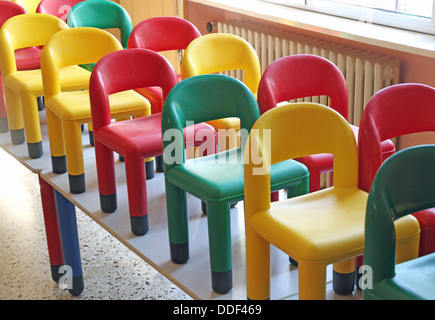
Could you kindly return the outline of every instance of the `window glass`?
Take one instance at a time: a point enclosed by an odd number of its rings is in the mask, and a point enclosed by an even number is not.
[[[383,0],[379,1],[367,0],[325,0],[323,1],[334,3],[346,4],[364,8],[371,8],[383,10],[393,12],[411,15],[424,17],[431,18],[433,0],[421,0],[417,1],[413,0]]]
[[[353,19],[365,22],[386,25],[416,31],[435,34],[435,27],[434,0],[339,0],[265,0],[263,1],[276,3],[300,8]]]

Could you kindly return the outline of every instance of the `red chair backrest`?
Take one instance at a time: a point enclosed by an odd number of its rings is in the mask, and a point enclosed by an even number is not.
[[[394,85],[383,89],[374,94],[365,107],[360,123],[358,140],[359,156],[359,186],[362,190],[369,191],[374,178],[383,161],[381,149],[381,141],[408,134],[429,131],[435,131],[435,88],[422,84],[416,84],[408,83]]]
[[[261,114],[274,107],[281,102],[300,98],[325,95],[330,98],[330,102],[329,106],[341,114],[348,121],[348,91],[346,81],[341,71],[331,61],[319,56],[304,54],[287,56],[276,60],[267,67],[263,74],[259,84],[258,95],[258,101]]]
[[[156,17],[144,20],[135,26],[129,37],[128,48],[143,48],[159,52],[164,51],[185,49],[191,41],[201,35],[197,28],[193,24],[186,20],[178,17],[167,16],[165,17]]]
[[[74,5],[80,2],[85,1],[83,0],[41,0],[36,10],[37,13],[44,13],[53,15],[65,21],[67,17],[69,12]]]
[[[143,49],[128,49],[117,51],[109,54],[100,59],[94,68],[91,75],[89,88],[94,130],[110,123],[110,117],[109,94],[137,88],[156,86],[162,88],[163,102],[171,89],[177,82],[177,75],[173,67],[168,60],[158,53],[154,51]]]
[[[25,14],[27,13],[25,9],[21,6],[15,3],[7,1],[0,1],[0,27],[10,18],[17,15],[21,14]]]

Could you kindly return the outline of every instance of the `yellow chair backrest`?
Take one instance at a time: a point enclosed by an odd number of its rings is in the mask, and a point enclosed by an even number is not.
[[[38,6],[41,1],[42,0],[13,0],[13,2],[23,7],[27,12],[28,13],[35,13]]]
[[[258,89],[258,85],[261,75],[261,71],[259,59],[253,47],[244,39],[235,35],[222,33],[204,35],[193,40],[186,49],[182,62],[181,75],[183,79],[197,75],[215,73],[232,70],[244,70],[244,82],[255,95]]]
[[[322,105],[313,103],[293,103],[274,108],[261,115],[252,128],[245,149],[245,196],[250,199],[249,205],[255,207],[256,211],[270,209],[270,178],[269,169],[270,165],[286,160],[308,155],[320,153],[332,153],[334,157],[334,187],[357,187],[358,171],[358,160],[356,140],[349,123],[338,113],[332,109]]]
[[[39,13],[33,13],[14,16],[6,21],[0,30],[0,62],[2,73],[4,76],[17,71],[15,59],[14,50],[34,46],[43,46],[53,34],[63,29],[68,29],[68,27],[64,21],[52,15]]]
[[[113,35],[106,31],[101,29],[89,27],[80,27],[63,30],[54,35],[50,39],[44,47],[41,56],[41,65],[44,87],[44,92],[47,97],[61,93],[61,86],[59,76],[59,72],[60,68],[74,65],[78,65],[98,62],[102,57],[111,52],[123,49],[122,45]]]

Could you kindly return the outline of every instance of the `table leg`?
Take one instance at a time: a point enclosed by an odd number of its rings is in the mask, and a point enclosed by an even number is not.
[[[84,289],[84,285],[81,260],[75,208],[74,204],[72,203],[56,190],[54,191],[55,195],[58,217],[60,234],[62,246],[64,262],[62,270],[66,273],[61,277],[60,281],[67,281],[68,290],[72,295],[77,296],[81,294]]]

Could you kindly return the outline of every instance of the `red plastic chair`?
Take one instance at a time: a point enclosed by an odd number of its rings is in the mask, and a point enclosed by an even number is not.
[[[368,102],[362,116],[358,140],[359,148],[359,187],[368,192],[379,168],[384,161],[381,149],[381,141],[408,134],[426,131],[435,131],[435,89],[429,86],[421,84],[400,84],[383,89],[375,94]],[[419,255],[421,256],[435,252],[435,209],[428,209],[414,214],[420,224],[421,232]]]
[[[198,29],[189,21],[179,17],[167,16],[163,17],[155,17],[147,19],[137,24],[131,32],[128,43],[128,48],[139,48],[148,49],[157,52],[180,50],[184,50],[193,39],[202,36]],[[152,114],[161,112],[163,104],[163,99],[161,89],[156,87],[149,87],[136,89],[136,91],[150,101]],[[156,172],[163,172],[163,168],[162,157],[158,156],[156,159]],[[178,82],[182,78],[178,73]]]
[[[161,87],[163,95],[163,100],[177,82],[176,72],[168,60],[158,53],[144,49],[128,49],[109,54],[101,59],[96,65],[92,73],[90,81],[90,95],[95,144],[97,170],[101,208],[103,212],[112,212],[116,210],[117,204],[116,188],[113,155],[113,151],[123,156],[125,161],[128,196],[132,232],[137,235],[144,235],[148,230],[148,216],[144,159],[162,154],[161,113],[156,113],[145,117],[117,122],[111,122],[108,95],[129,89],[153,86]],[[215,139],[215,130],[207,124],[196,124],[194,128],[194,138],[199,130],[201,133],[210,132]],[[202,144],[203,140],[188,143],[197,146]]]
[[[270,64],[263,74],[259,84],[258,95],[258,101],[261,114],[274,107],[281,102],[307,97],[328,95],[330,101],[329,106],[338,112],[346,119],[348,119],[348,91],[345,78],[340,70],[331,62],[323,57],[312,55],[291,55],[276,60]],[[296,159],[308,167],[310,174],[310,192],[320,190],[320,177],[322,172],[328,172],[333,170],[333,156],[330,154],[316,154]],[[388,140],[382,143],[382,151],[385,159],[395,151],[394,143]],[[358,127],[351,125],[356,137],[358,134]]]
[[[41,1],[36,9],[37,14],[38,13],[43,13],[50,14],[56,16],[64,21],[66,21],[69,12],[73,6],[80,2],[85,1],[83,0],[41,0]]]
[[[164,17],[154,17],[143,21],[136,25],[130,35],[128,44],[128,48],[140,48],[152,50],[158,52],[178,50],[184,50],[193,39],[202,36],[198,29],[190,21],[178,17],[166,16]],[[160,112],[163,104],[162,99],[161,92],[155,88],[142,88],[137,91],[149,99],[152,109],[152,113]],[[177,78],[180,79],[180,74]]]
[[[35,47],[26,48],[20,49],[15,52],[16,56],[17,69],[19,70],[40,69],[40,58],[41,50]],[[21,14],[27,14],[26,10],[21,6],[15,3],[7,1],[0,1],[0,28],[6,20],[13,16]],[[0,132],[7,132],[9,129],[4,95],[2,79],[0,75]]]

